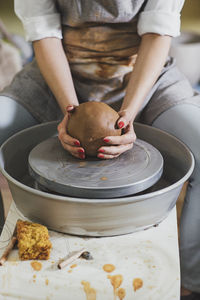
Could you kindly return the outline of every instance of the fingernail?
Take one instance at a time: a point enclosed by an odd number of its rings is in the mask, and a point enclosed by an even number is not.
[[[83,154],[79,154],[79,157],[82,159],[86,158],[85,157],[85,155]]]
[[[103,149],[99,149],[98,152],[104,153],[106,151]]]
[[[124,125],[125,125],[123,121],[120,121],[118,124],[119,129],[120,128],[124,127]]]
[[[103,142],[107,142],[111,141],[107,138],[102,139],[105,141]]]
[[[100,154],[98,154],[99,159],[100,158],[104,158],[104,155]]]
[[[84,153],[84,149],[78,149],[79,154],[80,153]]]
[[[79,146],[80,146],[80,142],[79,141],[75,141],[74,144],[74,145]]]
[[[66,107],[66,111],[67,110],[71,108],[74,108],[72,107],[74,106],[70,105]]]

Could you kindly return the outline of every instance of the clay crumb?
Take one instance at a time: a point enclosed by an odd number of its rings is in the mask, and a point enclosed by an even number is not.
[[[36,271],[40,271],[42,268],[42,264],[40,262],[35,261],[31,262],[31,264],[32,268]]]
[[[112,275],[114,276],[108,275],[107,278],[111,280],[110,281],[112,285],[115,290],[118,288],[119,288],[123,281],[123,276],[119,274],[120,275]]]
[[[133,285],[134,291],[136,291],[142,287],[143,285],[143,280],[139,278],[135,278],[133,281]]]
[[[77,264],[74,264],[70,266],[70,268],[74,268],[77,267]]]
[[[103,181],[105,181],[109,179],[106,177],[103,177],[99,178]]]
[[[91,287],[89,282],[82,280],[84,281],[81,281],[82,286],[83,284],[84,291],[86,295],[87,300],[96,300],[96,291],[95,289]]]
[[[119,288],[118,292],[117,293],[118,296],[120,300],[123,300],[125,298],[126,294],[126,292],[124,288]]]
[[[85,162],[79,162],[79,167],[82,168],[80,167],[85,167],[87,163]]]
[[[112,264],[105,264],[103,267],[103,269],[104,271],[109,273],[115,270],[115,266]]]

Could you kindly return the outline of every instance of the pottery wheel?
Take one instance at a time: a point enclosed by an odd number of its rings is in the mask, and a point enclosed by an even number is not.
[[[117,158],[109,160],[101,160],[97,158],[87,158],[84,160],[80,160],[72,156],[66,151],[62,147],[57,137],[55,136],[44,141],[33,148],[29,155],[29,171],[32,177],[36,180],[38,184],[54,192],[65,195],[84,198],[109,198],[126,196],[140,192],[148,188],[158,181],[162,174],[163,168],[163,159],[161,154],[156,148],[144,141],[137,139],[132,149],[126,152]]]

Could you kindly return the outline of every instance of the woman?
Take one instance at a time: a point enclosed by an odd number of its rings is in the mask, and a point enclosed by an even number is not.
[[[68,135],[66,131],[68,115],[65,110],[70,111],[81,102],[94,100],[106,102],[117,110],[120,116],[118,127],[123,128],[125,133],[120,137],[105,137],[108,146],[99,148],[98,158],[110,159],[118,156],[132,147],[135,140],[133,121],[138,120],[144,123],[166,130],[185,142],[192,150],[196,158],[196,168],[191,179],[183,212],[181,227],[181,259],[182,279],[184,299],[198,299],[196,292],[200,292],[200,280],[198,263],[200,262],[198,227],[200,220],[197,215],[200,205],[198,199],[200,192],[199,178],[200,166],[198,147],[200,136],[198,129],[200,125],[200,96],[194,92],[187,80],[177,69],[173,59],[168,58],[168,54],[172,37],[178,36],[180,29],[180,13],[184,0],[148,0],[111,0],[107,1],[103,0],[15,0],[15,9],[25,28],[28,40],[33,42],[36,59],[16,76],[12,84],[2,92],[0,100],[0,119],[6,119],[1,136],[2,141],[15,132],[26,127],[42,122],[61,119],[58,129],[60,141],[65,149],[75,156],[84,159],[85,153],[78,140]]]

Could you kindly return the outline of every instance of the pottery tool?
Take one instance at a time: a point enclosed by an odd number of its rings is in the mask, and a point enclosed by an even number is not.
[[[0,259],[0,266],[3,266],[7,259],[11,251],[14,247],[17,241],[17,237],[16,226],[13,234],[7,246]]]
[[[91,252],[85,251],[87,250],[83,248],[77,251],[70,252],[67,256],[68,257],[66,257],[59,262],[58,267],[60,269],[62,269],[74,261],[79,258],[83,258],[87,260],[89,260],[93,259],[90,253]]]

